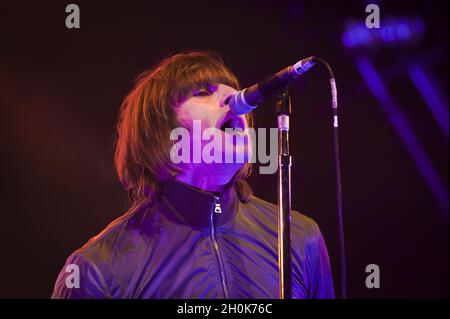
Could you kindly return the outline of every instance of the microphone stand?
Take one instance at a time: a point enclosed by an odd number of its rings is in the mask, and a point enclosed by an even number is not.
[[[292,161],[289,149],[289,117],[291,113],[291,99],[287,88],[277,97],[276,110],[278,129],[278,253],[279,275],[279,295],[280,299],[292,299],[291,267],[290,223],[291,209],[291,165]]]

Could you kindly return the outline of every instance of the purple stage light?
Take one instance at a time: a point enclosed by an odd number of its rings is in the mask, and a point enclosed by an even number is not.
[[[415,65],[409,69],[409,74],[410,78],[423,98],[440,128],[445,135],[448,141],[449,133],[449,122],[448,103],[444,102],[442,97],[439,96],[438,91],[434,85],[425,71],[419,66]]]
[[[353,48],[374,47],[384,45],[409,44],[413,44],[422,38],[425,29],[423,21],[421,17],[407,18],[401,18],[387,17],[380,22],[380,28],[372,28],[370,29],[362,22],[349,21],[342,36],[342,41],[343,45],[349,48]]]
[[[431,161],[415,135],[400,107],[398,106],[390,95],[382,79],[368,58],[362,57],[357,60],[357,67],[372,94],[378,101],[380,106],[383,110],[415,163],[419,171],[423,177],[435,199],[441,208],[445,219],[448,223],[449,201],[449,196],[448,191],[441,180]]]

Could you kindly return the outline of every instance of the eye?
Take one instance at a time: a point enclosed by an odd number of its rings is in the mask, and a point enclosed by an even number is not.
[[[192,96],[201,97],[209,96],[213,94],[217,91],[217,85],[212,85],[209,85],[206,87],[201,88],[193,91]]]
[[[198,97],[203,97],[208,96],[213,94],[214,93],[207,89],[201,89],[199,90],[195,90],[192,95]]]

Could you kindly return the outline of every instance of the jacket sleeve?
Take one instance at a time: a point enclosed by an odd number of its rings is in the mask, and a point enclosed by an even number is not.
[[[323,236],[318,226],[314,221],[312,234],[307,242],[306,248],[307,260],[309,271],[309,280],[308,298],[315,299],[335,299],[334,289],[329,257],[326,245]]]
[[[60,272],[55,284],[51,299],[96,299],[111,298],[110,294],[104,279],[98,267],[92,262],[81,254],[77,253],[73,253],[67,260],[63,268]]]

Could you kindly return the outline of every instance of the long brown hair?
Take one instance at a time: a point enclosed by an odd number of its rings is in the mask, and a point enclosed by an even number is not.
[[[240,86],[237,79],[218,54],[207,51],[191,51],[175,54],[161,61],[156,67],[141,74],[137,79],[134,87],[124,100],[120,108],[117,128],[118,134],[115,153],[115,164],[119,178],[129,194],[131,205],[136,205],[148,198],[152,200],[158,190],[158,186],[160,181],[181,173],[173,164],[170,158],[170,150],[174,142],[169,139],[171,130],[182,125],[177,120],[173,109],[193,90],[203,88],[213,83],[222,83],[239,90]],[[247,201],[252,194],[251,187],[243,180],[251,174],[251,163],[246,163],[234,177],[235,186],[241,201]],[[248,115],[249,126],[253,125],[252,115]]]

